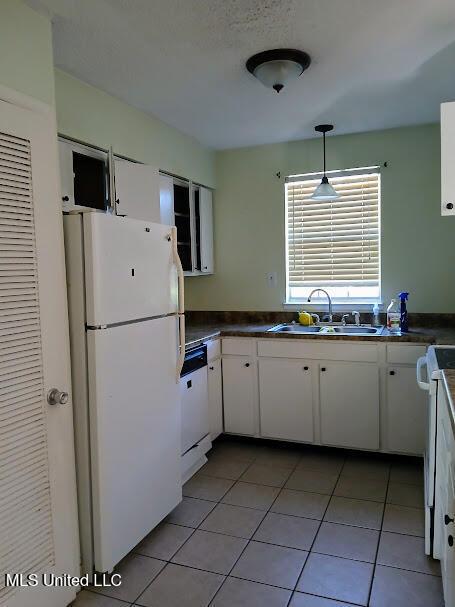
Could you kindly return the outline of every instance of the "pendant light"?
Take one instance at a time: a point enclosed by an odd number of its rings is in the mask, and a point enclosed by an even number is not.
[[[315,131],[323,134],[323,174],[322,181],[316,189],[311,197],[312,200],[321,201],[329,201],[337,198],[340,196],[329,182],[326,173],[326,147],[325,143],[326,133],[334,129],[333,125],[327,124],[323,124],[315,126]]]
[[[273,49],[258,53],[249,58],[246,63],[247,70],[252,74],[265,86],[273,89],[278,93],[282,90],[287,83],[298,78],[309,66],[311,62],[310,56],[303,51],[295,49]]]

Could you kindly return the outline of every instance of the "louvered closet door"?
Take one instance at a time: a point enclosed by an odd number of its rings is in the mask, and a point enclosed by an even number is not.
[[[5,583],[5,574],[78,573],[77,526],[71,404],[53,406],[47,405],[46,394],[53,386],[69,393],[70,385],[62,225],[58,192],[55,128],[53,120],[47,113],[38,113],[0,100],[0,607],[65,607],[74,597],[74,588],[9,588]]]

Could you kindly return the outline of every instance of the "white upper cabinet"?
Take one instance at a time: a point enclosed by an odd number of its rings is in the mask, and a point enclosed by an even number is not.
[[[205,187],[193,184],[188,181],[165,175],[160,175],[159,187],[160,193],[160,208],[161,222],[177,226],[177,232],[178,250],[184,271],[186,276],[195,276],[214,273],[213,252],[213,222],[212,191]]]
[[[174,209],[174,179],[168,175],[160,174],[159,179],[160,205],[160,220],[162,224],[175,226]]]
[[[147,165],[132,162],[124,160],[115,159],[114,165],[115,169],[115,194],[117,214],[141,220],[157,223],[161,223],[160,202],[160,176],[157,168]]]
[[[212,191],[202,186],[199,189],[199,214],[200,236],[200,265],[199,270],[203,273],[213,273],[214,269],[213,250],[213,216]]]
[[[455,215],[455,102],[441,104],[441,211],[442,215]]]
[[[109,188],[108,153],[69,141],[59,139],[59,157],[61,188],[62,206],[63,211],[69,212],[100,211],[106,211],[110,203]]]

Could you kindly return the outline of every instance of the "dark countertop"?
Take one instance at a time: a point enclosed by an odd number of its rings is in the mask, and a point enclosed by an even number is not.
[[[412,328],[408,333],[398,335],[389,333],[385,328],[380,335],[361,336],[357,335],[335,335],[323,336],[316,334],[276,333],[266,331],[278,323],[257,324],[251,323],[238,324],[226,323],[219,323],[215,324],[186,324],[186,346],[193,345],[202,341],[219,337],[242,337],[265,338],[294,339],[337,341],[364,341],[380,342],[429,344],[433,343],[442,344],[455,344],[455,328],[451,327],[447,328],[437,327],[426,328],[420,327]]]

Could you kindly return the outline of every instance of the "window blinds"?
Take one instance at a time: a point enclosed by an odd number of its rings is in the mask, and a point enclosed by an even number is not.
[[[345,285],[362,286],[379,286],[380,262],[379,216],[380,194],[380,176],[378,167],[334,172],[329,174],[329,180],[339,194],[336,200],[325,202],[311,200],[311,196],[321,179],[321,175],[304,175],[289,177],[286,181],[287,248],[288,287],[290,290],[307,286],[341,286]]]

